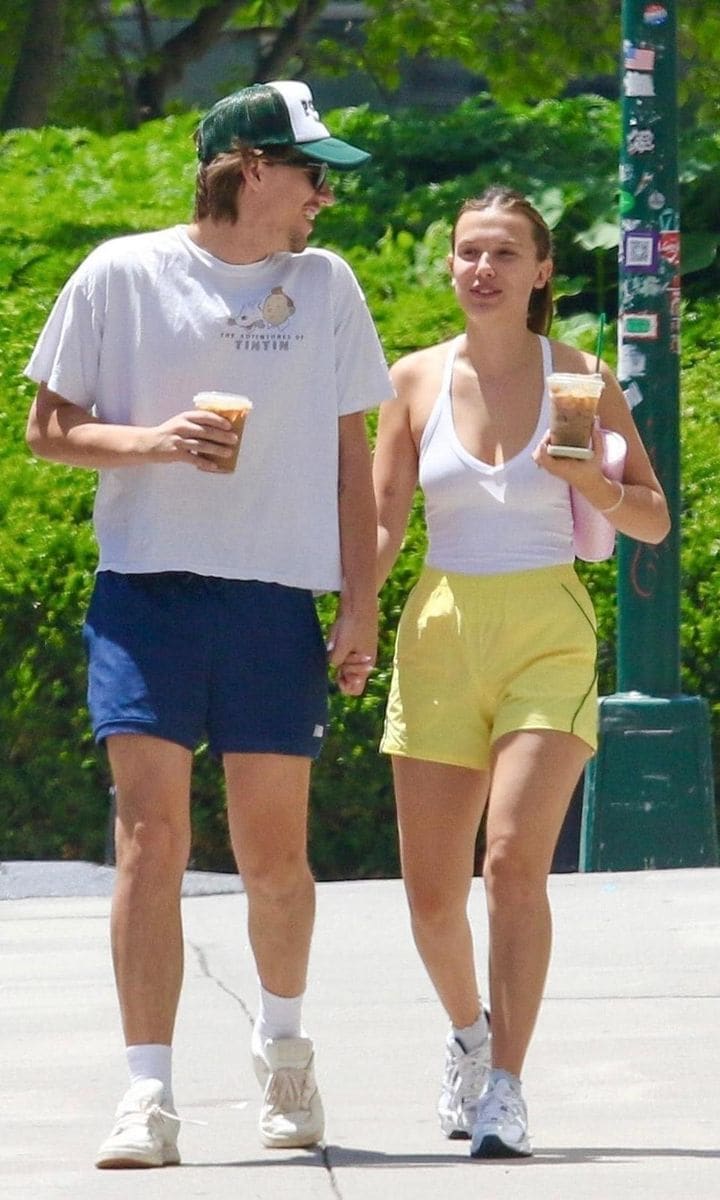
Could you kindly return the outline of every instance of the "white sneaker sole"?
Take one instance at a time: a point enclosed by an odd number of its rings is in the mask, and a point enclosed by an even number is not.
[[[441,1131],[444,1137],[448,1140],[470,1140],[471,1134],[469,1131],[454,1125],[446,1126],[441,1121]]]
[[[260,1139],[264,1147],[271,1149],[277,1149],[308,1148],[317,1145],[322,1142],[324,1131],[323,1127],[315,1133],[280,1135],[269,1133],[260,1128]]]
[[[153,1155],[140,1151],[135,1152],[131,1150],[100,1152],[95,1160],[95,1167],[99,1169],[145,1169],[179,1165],[181,1161],[179,1151],[168,1148],[162,1155]]]
[[[481,1159],[525,1157],[532,1157],[532,1150],[529,1143],[525,1141],[513,1146],[505,1142],[497,1134],[487,1134],[482,1138],[477,1146],[473,1143],[471,1150],[471,1158]]]

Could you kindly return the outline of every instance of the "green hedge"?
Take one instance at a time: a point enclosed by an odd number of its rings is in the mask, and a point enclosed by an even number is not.
[[[103,858],[109,781],[105,762],[92,745],[84,703],[85,675],[80,633],[96,555],[90,525],[94,474],[34,461],[24,445],[24,424],[34,388],[22,377],[22,368],[59,286],[83,255],[103,237],[187,219],[192,197],[191,118],[174,118],[106,139],[77,130],[12,133],[0,142],[0,423],[0,858]],[[542,105],[530,112],[508,112],[476,98],[446,117],[390,119],[357,110],[333,115],[334,129],[372,147],[376,157],[368,172],[339,180],[340,204],[323,214],[318,236],[350,258],[365,288],[389,357],[449,335],[460,326],[445,272],[448,222],[460,200],[497,178],[529,190],[554,225],[561,269],[559,334],[591,346],[598,298],[611,309],[615,267],[611,223],[616,171],[617,114],[614,106],[589,98]],[[688,155],[684,190],[694,226],[698,272],[690,277],[691,308],[686,311],[683,386],[683,644],[685,689],[712,700],[715,750],[720,736],[720,615],[718,611],[718,419],[720,364],[715,306],[701,298],[717,288],[717,266],[710,265],[714,210],[702,200],[720,181],[718,137],[695,132]],[[381,653],[365,696],[351,701],[333,691],[331,732],[312,779],[311,856],[320,879],[395,875],[398,867],[389,764],[376,753],[390,668],[393,634],[403,602],[422,562],[424,541],[419,503],[413,516],[405,551],[382,595]],[[195,761],[193,862],[199,867],[231,869],[219,769],[202,746]],[[581,568],[594,594],[599,616],[602,691],[614,690],[615,566],[610,563]],[[332,620],[332,600],[319,604],[324,621]],[[583,161],[583,182],[575,179],[579,160]]]

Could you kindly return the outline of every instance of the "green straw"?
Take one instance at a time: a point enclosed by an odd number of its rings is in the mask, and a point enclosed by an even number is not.
[[[606,320],[606,315],[604,312],[600,314],[596,348],[595,374],[598,374],[600,369],[600,362],[602,354],[604,336],[604,332]]]

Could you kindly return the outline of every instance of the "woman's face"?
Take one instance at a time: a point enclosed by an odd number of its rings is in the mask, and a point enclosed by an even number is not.
[[[501,311],[505,314],[516,310],[525,323],[532,288],[542,288],[552,275],[552,259],[539,259],[530,220],[520,212],[496,206],[485,209],[465,212],[459,219],[456,227],[454,250],[447,258],[459,304],[468,315]]]

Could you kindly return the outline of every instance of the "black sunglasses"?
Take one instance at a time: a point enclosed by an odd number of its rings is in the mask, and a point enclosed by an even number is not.
[[[298,160],[294,160],[291,165],[297,166],[304,170],[309,179],[314,190],[318,191],[322,189],[326,182],[329,168],[327,162],[311,162],[303,163]]]
[[[299,168],[307,175],[314,190],[319,192],[326,183],[329,169],[327,162],[313,162],[300,157],[292,158],[272,158],[268,157],[264,160],[271,165],[282,165]]]

